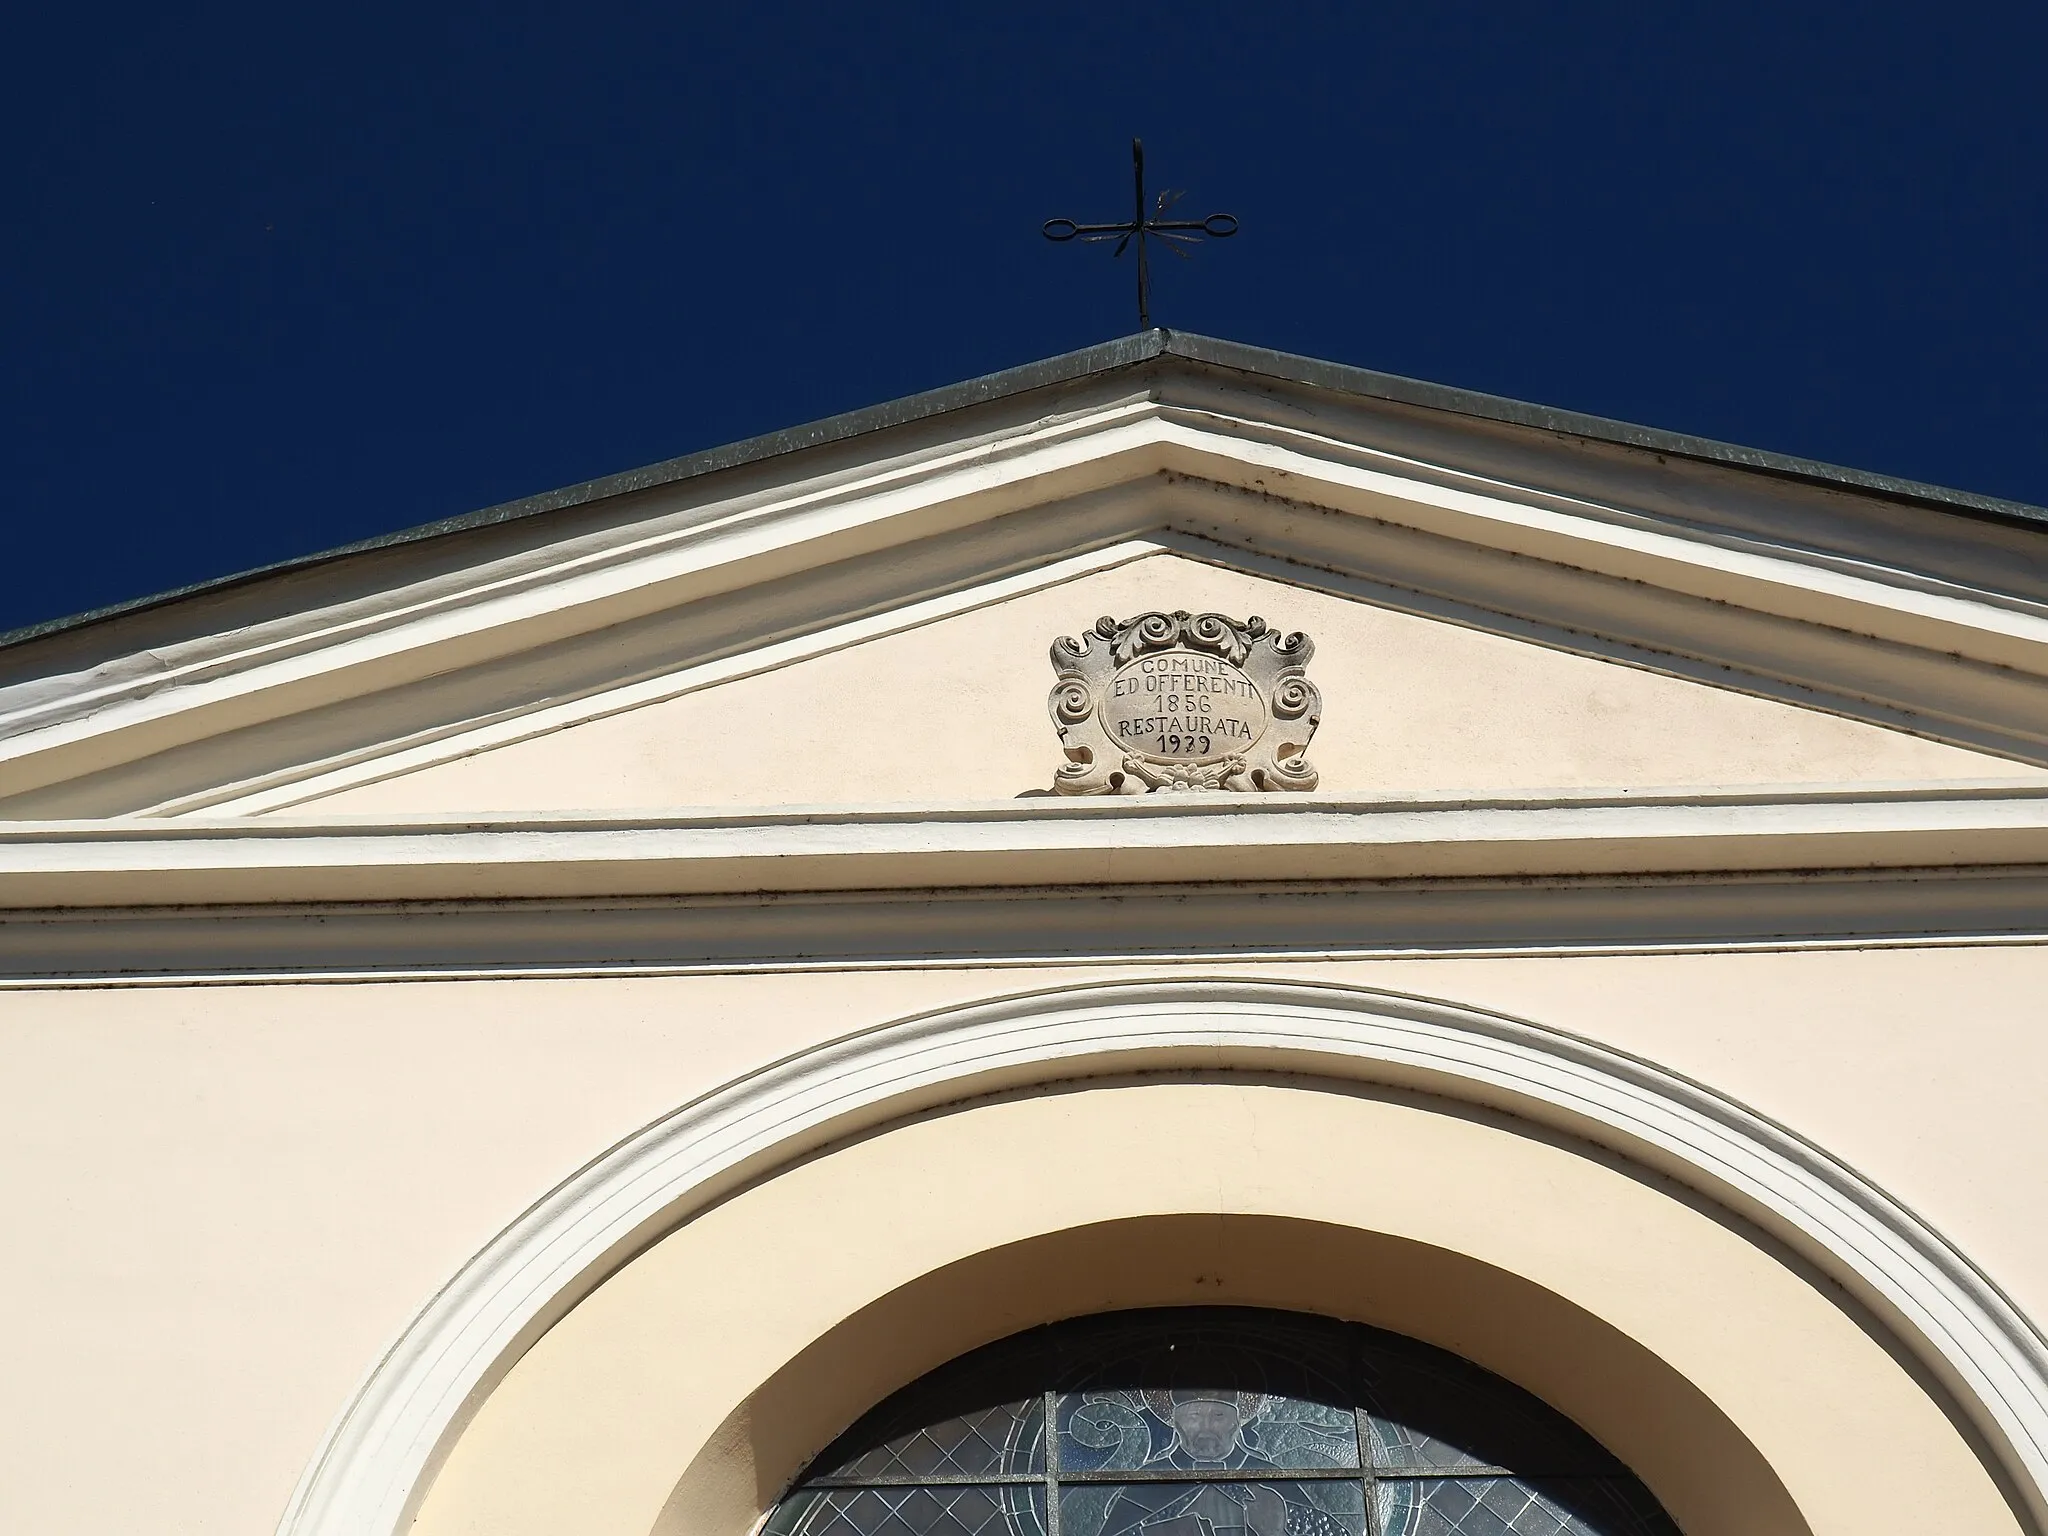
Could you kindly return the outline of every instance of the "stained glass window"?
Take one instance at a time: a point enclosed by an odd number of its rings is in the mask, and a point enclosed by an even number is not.
[[[1678,1536],[1677,1529],[1636,1477],[1575,1425],[1522,1390],[1454,1355],[1380,1329],[1245,1307],[1118,1312],[1035,1329],[974,1352],[932,1373],[873,1410],[819,1457],[771,1515],[763,1536]]]

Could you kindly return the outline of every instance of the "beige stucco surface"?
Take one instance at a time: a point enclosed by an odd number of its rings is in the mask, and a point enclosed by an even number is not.
[[[825,655],[305,802],[294,813],[468,812],[1004,799],[1047,788],[1060,757],[1044,703],[1054,677],[1046,655],[1054,637],[1080,633],[1098,617],[1172,608],[1262,616],[1277,627],[1307,631],[1317,647],[1310,673],[1325,697],[1324,717],[1310,753],[1330,794],[1905,781],[2021,776],[2041,770],[1851,720],[1162,553]]]
[[[0,992],[0,1161],[11,1218],[0,1296],[14,1322],[0,1370],[37,1390],[0,1396],[0,1528],[51,1532],[268,1532],[330,1421],[403,1323],[461,1263],[529,1202],[621,1137],[724,1079],[818,1039],[947,1003],[1096,975],[1217,973],[1208,965],[326,985],[97,988]],[[2048,1312],[2048,1237],[2034,1177],[2048,1147],[2034,1087],[2047,1063],[2036,1000],[2048,990],[2048,949],[2018,946],[1671,956],[1416,960],[1227,967],[1228,974],[1322,976],[1494,1009],[1607,1041],[1718,1087],[1818,1142],[1928,1218],[2037,1317]]]

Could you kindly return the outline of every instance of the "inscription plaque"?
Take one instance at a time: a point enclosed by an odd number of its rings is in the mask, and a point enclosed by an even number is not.
[[[1141,794],[1155,791],[1224,790],[1245,792],[1313,789],[1319,777],[1304,755],[1320,717],[1321,696],[1304,674],[1314,646],[1300,631],[1283,635],[1256,616],[1239,622],[1218,613],[1150,612],[1124,621],[1104,616],[1078,638],[1060,637],[1051,648],[1057,679],[1048,706],[1068,761],[1057,770],[1054,788],[1063,794]]]

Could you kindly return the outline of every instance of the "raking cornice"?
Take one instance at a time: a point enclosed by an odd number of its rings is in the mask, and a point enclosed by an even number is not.
[[[1781,534],[1715,529],[1630,507],[1627,486],[1606,497],[1564,495],[1408,452],[1224,411],[1126,397],[770,487],[667,508],[652,502],[629,524],[179,644],[71,676],[28,680],[0,692],[0,801],[22,815],[51,814],[35,796],[65,783],[106,782],[104,814],[184,808],[226,769],[206,758],[175,757],[244,732],[222,763],[247,760],[259,727],[292,717],[292,741],[321,739],[303,723],[375,699],[359,731],[405,733],[408,713],[460,728],[465,695],[509,696],[503,669],[570,653],[585,636],[625,642],[627,676],[537,677],[530,701],[499,706],[493,722],[840,625],[1137,540],[1203,539],[1220,560],[1266,561],[1380,587],[1392,603],[1463,607],[1468,622],[1503,627],[1525,622],[1631,652],[1638,664],[1720,669],[1735,687],[1799,690],[1819,706],[2030,762],[2048,758],[2048,605],[1892,562],[1827,552],[1801,540],[1793,515]],[[306,771],[331,776],[339,757],[325,749]],[[290,777],[259,776],[265,794]]]
[[[368,554],[460,536],[826,448],[1003,401],[1024,399],[1087,381],[1156,372],[1162,364],[1191,364],[1273,385],[1293,386],[1323,396],[1406,406],[1544,434],[1728,467],[1781,479],[1860,492],[1908,505],[2031,527],[2048,526],[2048,510],[2028,504],[1420,380],[1190,333],[1155,329],[888,402],[237,573],[1,633],[0,648],[24,645],[186,600]]]

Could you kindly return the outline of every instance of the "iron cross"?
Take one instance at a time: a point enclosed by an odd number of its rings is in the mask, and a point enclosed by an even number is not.
[[[1166,248],[1185,260],[1189,252],[1182,247],[1195,244],[1204,238],[1224,238],[1237,233],[1238,221],[1234,214],[1216,213],[1201,221],[1173,221],[1162,217],[1185,194],[1178,191],[1161,191],[1148,213],[1144,179],[1144,153],[1141,139],[1132,140],[1135,194],[1134,219],[1118,224],[1080,224],[1065,218],[1050,219],[1041,227],[1045,238],[1061,243],[1078,237],[1086,241],[1118,240],[1113,255],[1120,258],[1135,236],[1137,243],[1137,292],[1140,330],[1150,329],[1147,238],[1154,235],[1169,243]]]

